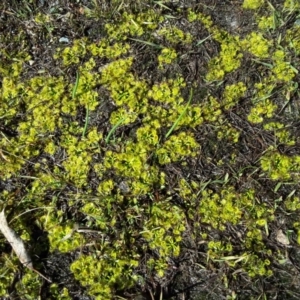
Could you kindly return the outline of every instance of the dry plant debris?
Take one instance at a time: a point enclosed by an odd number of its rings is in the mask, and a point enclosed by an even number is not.
[[[48,281],[51,282],[51,280],[47,278],[39,272],[38,271],[34,269],[31,258],[28,253],[25,247],[25,245],[22,239],[18,236],[14,230],[10,228],[7,222],[7,221],[4,210],[2,210],[0,214],[0,230],[4,236],[11,246],[20,261],[23,265],[31,270],[32,270]]]

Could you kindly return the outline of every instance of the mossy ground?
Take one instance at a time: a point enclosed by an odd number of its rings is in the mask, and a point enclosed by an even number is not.
[[[299,116],[300,4],[293,0],[271,1],[258,0],[232,1],[135,1],[129,0],[95,1],[12,1],[0,3],[0,78],[1,82],[0,107],[0,175],[1,208],[5,208],[11,226],[25,241],[37,269],[52,280],[52,285],[20,265],[4,238],[0,236],[1,262],[0,296],[4,299],[277,299],[300,299],[300,241],[300,151]]]

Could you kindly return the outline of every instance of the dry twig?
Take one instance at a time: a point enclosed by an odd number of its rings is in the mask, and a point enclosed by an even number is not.
[[[6,218],[4,211],[3,209],[0,215],[0,230],[8,242],[9,242],[21,263],[26,267],[32,270],[49,282],[51,282],[51,280],[47,278],[42,274],[38,271],[34,269],[31,258],[26,250],[23,240],[18,236],[17,235],[14,230],[9,227]]]

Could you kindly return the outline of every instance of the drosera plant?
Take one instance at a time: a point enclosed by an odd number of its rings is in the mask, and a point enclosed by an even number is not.
[[[251,33],[243,42],[246,46],[248,38],[250,45],[253,44],[260,45],[259,47],[255,47],[254,53],[250,48],[248,50],[259,59],[253,59],[256,63],[264,65],[269,69],[268,74],[261,82],[255,84],[256,91],[254,93],[256,100],[254,100],[255,104],[251,109],[248,120],[254,123],[262,123],[265,117],[269,118],[273,116],[278,106],[272,100],[273,93],[272,92],[275,87],[285,83],[283,87],[276,91],[288,100],[280,112],[289,105],[290,95],[296,91],[297,83],[293,81],[298,72],[298,70],[291,64],[290,51],[284,51],[284,48],[280,45],[286,43],[287,34],[283,39],[279,35],[278,40],[271,42],[262,37],[259,32],[260,37],[255,33]],[[271,63],[262,61],[264,57],[271,61]],[[255,44],[253,39],[256,39]],[[275,8],[271,6],[272,10]],[[262,41],[258,41],[259,38]]]
[[[225,120],[222,120],[222,118],[220,118],[219,123],[220,123],[218,133],[217,131],[217,136],[218,140],[227,140],[232,143],[237,143],[239,139],[240,135],[240,131],[231,125]]]
[[[220,241],[209,241],[207,245],[208,250],[207,253],[207,259],[210,260],[215,260],[215,261],[224,259],[226,256],[230,256],[227,254],[231,254],[233,249],[232,244],[227,242],[227,243]]]
[[[249,52],[258,58],[268,58],[269,56],[269,49],[270,49],[272,45],[270,41],[264,38],[262,34],[254,32],[252,32],[242,41],[241,42],[241,46],[244,48]]]
[[[65,148],[68,154],[68,158],[62,163],[67,172],[65,176],[66,180],[72,180],[79,187],[83,186],[87,184],[87,178],[90,168],[89,163],[91,162],[92,158],[89,153],[98,153],[99,151],[98,144],[102,137],[101,133],[98,133],[96,128],[91,128],[86,137],[87,138],[82,139],[70,134],[63,135],[62,138],[61,146]]]
[[[294,11],[298,9],[299,10],[300,8],[300,4],[297,2],[293,0],[285,0],[284,3],[284,5],[283,6],[285,10],[290,11],[288,12]]]
[[[25,297],[28,299],[38,299],[39,297],[40,291],[40,287],[41,283],[37,274],[32,271],[27,271],[25,275],[22,278],[16,285],[16,289],[20,297]]]
[[[242,6],[245,9],[255,10],[261,7],[265,2],[265,0],[244,0]]]
[[[143,80],[137,80],[134,76],[130,71],[133,61],[133,56],[128,57],[123,59],[119,59],[114,61],[109,64],[103,69],[101,73],[101,77],[99,83],[103,84],[110,92],[113,100],[117,107],[121,107],[123,110],[127,108],[128,111],[132,117],[136,114],[140,113],[144,113],[147,109],[147,99],[145,96],[147,89],[147,83]],[[120,118],[115,118],[113,125],[117,123]],[[133,122],[136,119],[132,119]]]
[[[148,92],[147,96],[151,99],[155,101],[155,104],[149,104],[147,112],[144,117],[143,122],[150,124],[157,129],[161,129],[165,127],[169,127],[169,129],[165,136],[166,139],[172,133],[180,130],[184,126],[193,128],[197,125],[200,125],[203,121],[202,110],[197,104],[193,104],[194,99],[192,89],[186,102],[182,95],[182,92],[186,86],[184,79],[180,76],[176,76],[175,78],[163,81],[158,84],[154,84]]]
[[[0,286],[0,295],[1,297],[5,297],[9,296],[9,292],[8,289],[12,282],[13,282],[16,271],[17,273],[18,265],[18,258],[16,257],[11,257],[11,255],[4,253],[3,252],[0,258],[1,262],[1,272],[0,277],[1,275]]]
[[[286,34],[284,38],[285,44],[286,42],[286,47],[288,47],[292,49],[296,54],[299,54],[300,52],[299,32],[299,28],[298,30],[299,25],[294,25],[292,28],[288,29]]]
[[[135,281],[135,278],[132,274],[132,269],[138,265],[136,258],[130,258],[130,253],[122,252],[122,250],[117,248],[107,247],[105,252],[101,251],[103,254],[97,260],[90,255],[82,255],[76,260],[72,264],[70,268],[77,280],[79,280],[82,285],[87,287],[89,291],[89,294],[100,300],[110,299],[115,289],[127,288],[133,285]]]
[[[277,108],[277,105],[272,103],[273,102],[269,99],[261,99],[263,100],[259,102],[258,101],[256,105],[252,107],[250,112],[248,116],[248,120],[253,123],[262,123],[264,120],[264,118],[269,118],[273,117]]]
[[[158,14],[152,9],[148,9],[148,11],[139,13],[135,15],[127,12],[123,12],[118,22],[114,21],[106,24],[105,27],[107,33],[110,38],[117,41],[123,41],[131,37],[139,37],[143,35],[147,31],[156,29],[160,22],[163,21],[163,17],[159,14]]]
[[[156,152],[157,157],[160,164],[166,164],[172,162],[180,161],[188,156],[195,157],[200,149],[199,144],[195,140],[191,133],[182,132],[177,135],[172,135]]]
[[[160,36],[165,38],[166,40],[172,44],[176,44],[174,45],[181,43],[186,45],[192,43],[193,39],[192,35],[190,33],[186,33],[177,27],[175,26],[166,26],[156,31],[156,34]]]
[[[232,35],[225,31],[217,27],[213,22],[210,16],[206,15],[202,13],[196,13],[189,9],[188,16],[188,20],[191,22],[200,22],[208,31],[211,35],[213,39],[220,43],[221,50],[218,56],[216,56],[209,60],[208,65],[208,70],[205,79],[209,82],[218,81],[222,81],[226,74],[232,72],[241,66],[241,61],[243,56],[241,43],[239,36]]]
[[[76,230],[76,224],[69,220],[63,221],[63,216],[61,212],[56,212],[52,209],[48,210],[47,214],[40,216],[39,221],[39,225],[46,230],[49,234],[50,251],[54,251],[58,250],[64,253],[72,251],[81,247],[85,242],[83,236],[79,234]]]
[[[228,36],[228,39],[222,40],[221,45],[221,51],[219,56],[214,58],[209,61],[209,65],[208,72],[206,76],[206,81],[220,81],[224,79],[225,74],[233,71],[240,67],[241,63],[242,53],[240,52],[241,48],[239,45],[239,37],[234,37]],[[214,36],[218,42],[220,33],[217,31]]]
[[[150,259],[147,263],[157,274],[158,276],[163,277],[165,270],[166,272],[167,266],[168,258],[178,256],[180,252],[180,242],[182,239],[182,234],[185,228],[183,213],[179,208],[166,201],[162,201],[162,202],[154,204],[147,209],[146,213],[148,217],[144,222],[143,229],[140,233],[148,243],[149,248],[158,252],[159,259],[157,261]],[[144,247],[148,247],[146,243]]]
[[[272,30],[273,31],[279,28],[284,28],[282,27],[286,26],[289,21],[292,14],[297,12],[298,9],[299,11],[299,3],[296,1],[290,0],[286,0],[283,4],[279,9],[273,5],[271,1],[266,1],[267,5],[266,8],[264,15],[261,16],[261,13],[257,15],[257,21],[259,29],[263,30],[264,31],[268,31]],[[298,24],[296,20],[295,25]],[[279,34],[279,38],[280,40],[280,36]],[[289,28],[288,31],[290,30]]]
[[[131,46],[127,43],[123,43],[117,42],[112,44],[108,39],[103,39],[97,43],[93,43],[88,46],[87,48],[91,53],[94,56],[98,57],[111,59],[115,59],[125,54],[129,51],[130,47]]]
[[[279,122],[269,122],[264,125],[264,129],[269,131],[273,132],[275,137],[276,137],[278,145],[280,143],[291,146],[296,144],[295,138],[293,138],[289,131],[285,127],[285,125]]]
[[[159,68],[164,69],[162,68],[166,65],[169,65],[174,62],[177,57],[177,54],[175,50],[171,48],[163,48],[158,56],[158,60]]]
[[[147,163],[148,154],[147,147],[141,142],[136,143],[132,142],[128,142],[125,148],[122,152],[117,152],[107,151],[103,162],[104,170],[109,170],[113,169],[117,175],[127,178],[130,190],[132,194],[138,196],[138,195],[147,194],[155,183],[160,181],[159,171],[156,166],[152,166]]]
[[[283,82],[287,82],[288,83],[292,81],[292,80],[298,72],[296,68],[292,66],[290,62],[287,60],[285,52],[282,50],[276,50],[273,55],[272,58],[274,63],[273,66],[272,71],[276,79]]]
[[[74,64],[79,64],[80,60],[85,56],[87,51],[86,47],[87,39],[85,38],[80,38],[82,39],[77,39],[73,41],[73,45],[72,46],[68,46],[63,49],[62,48],[58,48],[56,49],[56,53],[54,55],[54,59],[58,59],[62,58],[63,63],[66,67],[67,66]]]
[[[132,213],[134,215],[134,207],[128,207],[128,213],[125,214],[121,207],[124,202],[124,197],[120,195],[112,196],[110,192],[114,187],[113,182],[108,180],[102,183],[98,188],[99,197],[106,195],[104,198],[93,203],[86,203],[81,211],[85,213],[89,222],[100,229],[102,237],[95,245],[96,252],[82,254],[71,264],[70,268],[76,278],[83,286],[87,287],[89,294],[99,299],[110,299],[115,291],[121,289],[131,287],[135,283],[137,278],[133,272],[138,265],[140,256],[136,250],[136,246],[133,245],[135,238],[135,230],[130,221]],[[124,218],[122,221],[122,229],[117,230],[119,216],[114,214],[113,211],[118,211],[118,214],[124,214]],[[115,234],[118,238],[111,239]],[[139,207],[135,207],[139,212]]]
[[[199,207],[199,213],[201,216],[202,222],[210,224],[213,228],[217,228],[221,230],[225,230],[225,226],[228,221],[233,224],[237,224],[240,220],[242,215],[242,211],[236,203],[237,201],[234,194],[232,189],[224,190],[222,195],[217,194],[212,192],[211,190],[206,189],[201,192],[202,200]],[[206,213],[210,210],[210,214]]]
[[[230,85],[226,85],[223,95],[222,100],[222,105],[226,111],[230,109],[237,104],[240,99],[244,96],[247,89],[246,85],[242,82],[238,82],[238,83]]]
[[[49,288],[50,292],[52,298],[60,300],[71,300],[71,296],[69,294],[68,289],[64,287],[65,288],[60,289],[57,284],[53,283],[55,284],[51,284],[50,289]]]
[[[264,117],[270,118],[274,116],[277,106],[272,100],[273,91],[276,86],[272,76],[264,78],[261,82],[254,84],[253,101],[254,105],[252,106],[249,114],[247,118],[250,122],[255,123],[261,123],[264,121]]]
[[[200,237],[207,246],[207,259],[217,264],[224,263],[234,268],[240,268],[251,277],[264,276],[270,276],[272,273],[269,266],[273,251],[263,243],[263,235],[268,233],[268,224],[274,220],[274,213],[275,209],[269,205],[260,203],[253,189],[246,190],[242,193],[236,193],[235,188],[228,183],[228,176],[226,180],[220,180],[210,181],[203,185],[198,183],[192,182],[188,185],[184,183],[185,192],[181,194],[186,204],[189,208],[189,219],[198,221],[195,224],[197,229],[194,234]],[[232,228],[239,228],[243,225],[246,230],[244,235],[239,237],[245,242],[239,245],[239,250],[236,249],[236,244],[225,236],[220,235],[218,239],[211,237],[211,232],[217,229],[217,232],[226,230],[229,226]],[[214,183],[222,186],[217,193],[207,187]],[[201,194],[201,201],[196,200]],[[192,191],[196,197],[192,197],[191,192]],[[257,264],[252,263],[257,260]]]
[[[292,157],[282,154],[276,149],[274,149],[274,146],[270,146],[270,147],[261,158],[260,161],[261,167],[263,171],[267,172],[269,178],[273,180],[280,180],[284,181],[293,180],[297,180],[299,171],[300,165],[299,166],[300,159],[299,155],[292,156]]]

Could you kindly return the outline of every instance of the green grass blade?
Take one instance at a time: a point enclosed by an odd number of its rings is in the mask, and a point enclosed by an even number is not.
[[[82,138],[84,138],[87,130],[89,118],[89,106],[87,105],[86,113],[85,124],[84,129],[82,134]]]
[[[212,36],[210,35],[205,38],[199,41],[196,45],[196,46],[200,46],[201,44],[209,38]]]
[[[72,91],[72,99],[74,99],[76,95],[77,90],[79,82],[79,72],[76,72],[76,79],[74,87]]]
[[[251,60],[256,62],[257,63],[261,64],[269,68],[273,68],[273,65],[272,65],[268,63],[263,62],[256,59],[251,59]]]
[[[158,5],[162,8],[172,11],[170,8],[165,5],[164,5],[163,1],[154,1],[154,3]]]
[[[193,90],[191,87],[189,99],[187,104],[182,112],[174,123],[172,127],[170,129],[165,136],[165,138],[168,138],[170,135],[175,129],[179,122],[183,117],[186,112],[186,111],[189,106],[193,96]]]
[[[111,136],[122,123],[126,118],[127,117],[124,117],[118,121],[112,128],[109,132],[106,138],[105,137],[105,142],[108,144],[109,141]]]
[[[133,38],[130,38],[130,40],[136,41],[142,43],[153,47],[159,49],[163,49],[164,47],[160,45],[155,44],[151,42],[146,41]]]

